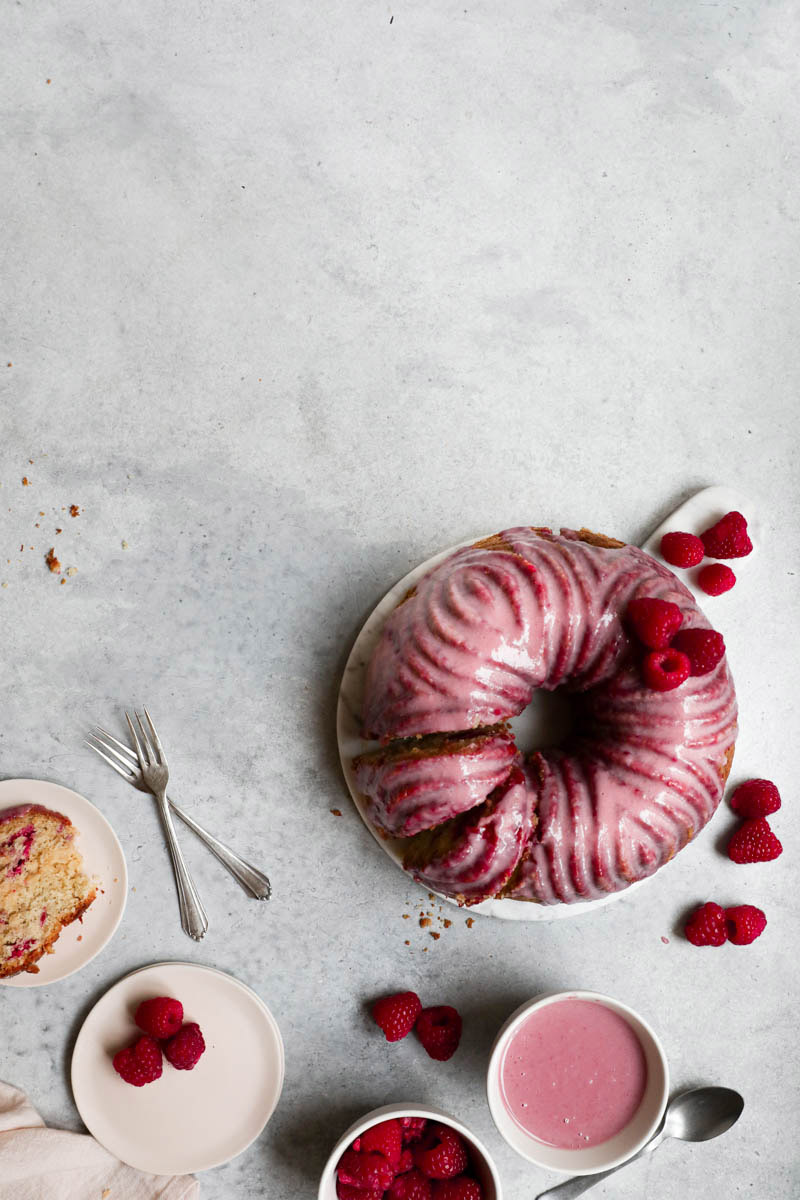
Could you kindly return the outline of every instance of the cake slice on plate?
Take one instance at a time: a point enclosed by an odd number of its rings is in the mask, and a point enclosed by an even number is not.
[[[37,961],[44,953],[51,953],[62,928],[80,917],[96,898],[96,890],[85,874],[82,860],[75,844],[75,828],[66,816],[38,805],[22,805],[0,812],[0,977],[12,976],[24,971],[38,973]]]

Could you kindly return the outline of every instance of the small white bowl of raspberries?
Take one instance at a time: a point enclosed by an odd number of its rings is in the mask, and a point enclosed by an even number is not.
[[[501,1187],[496,1168],[483,1144],[462,1123],[440,1110],[430,1107],[395,1104],[382,1107],[368,1113],[346,1131],[335,1145],[322,1173],[317,1200],[501,1200]]]

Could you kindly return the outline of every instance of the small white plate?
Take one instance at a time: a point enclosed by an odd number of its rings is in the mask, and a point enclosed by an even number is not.
[[[112,986],[90,1011],[79,1033],[72,1056],[71,1081],[76,1106],[90,1133],[110,1152],[132,1167],[156,1174],[188,1174],[222,1165],[246,1149],[260,1134],[278,1103],[284,1079],[284,1048],[278,1026],[266,1005],[249,987],[219,970],[187,963],[157,963],[135,971]],[[113,1054],[137,1038],[133,1015],[141,1000],[162,995],[174,997],[184,1005],[184,1021],[199,1023],[207,1050],[192,1071],[176,1071],[165,1059],[161,1078],[139,1089],[124,1082],[112,1067]]]
[[[348,789],[358,812],[384,852],[402,869],[402,841],[382,836],[373,825],[357,787],[352,765],[353,758],[377,747],[379,743],[367,741],[361,737],[361,715],[366,667],[375,648],[386,620],[409,590],[429,571],[460,548],[470,545],[488,535],[478,533],[420,564],[397,583],[378,604],[359,633],[347,662],[340,688],[337,712],[337,738],[342,769]],[[642,547],[661,563],[659,544],[663,534],[671,530],[698,533],[709,527],[729,511],[742,511],[748,518],[749,530],[757,547],[759,537],[758,528],[751,519],[754,510],[751,501],[734,488],[714,486],[697,493],[677,509],[653,531]],[[547,905],[520,901],[491,899],[469,907],[469,915],[480,914],[511,920],[534,921],[564,919],[594,912],[631,894],[649,880],[643,879],[627,888],[592,901]],[[547,711],[538,709],[536,694],[532,704],[509,724],[524,738],[531,731],[541,731],[551,720]],[[743,619],[749,613],[747,593],[737,587],[723,597],[714,600],[718,612],[727,618],[733,613]],[[693,572],[676,570],[676,574],[701,603],[710,600],[692,582]],[[735,562],[737,577],[749,570],[754,554]],[[440,899],[456,904],[451,897],[439,895]]]
[[[62,930],[51,954],[45,954],[38,960],[39,973],[23,972],[15,976],[0,979],[0,984],[11,987],[37,987],[56,982],[81,969],[107,945],[121,921],[127,897],[127,868],[122,848],[113,829],[101,812],[83,796],[67,788],[47,781],[17,779],[0,781],[0,811],[22,804],[37,804],[66,815],[78,831],[76,845],[82,856],[85,872],[98,891],[96,898],[83,916]]]

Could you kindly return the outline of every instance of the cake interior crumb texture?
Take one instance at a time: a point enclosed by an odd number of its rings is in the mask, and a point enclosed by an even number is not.
[[[65,815],[37,806],[23,806],[0,815],[0,976],[11,976],[23,971],[38,972],[37,960],[45,953],[51,953],[62,928],[81,916],[97,896],[85,873],[81,856],[75,844],[75,828]]]

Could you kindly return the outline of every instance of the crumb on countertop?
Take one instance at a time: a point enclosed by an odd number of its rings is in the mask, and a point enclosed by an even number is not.
[[[60,573],[61,569],[61,563],[55,554],[54,547],[51,547],[45,556],[45,560],[49,568],[52,573]]]
[[[424,928],[429,926],[433,923],[430,918],[426,916],[420,916],[419,920],[419,924],[420,928]]]
[[[474,919],[470,917],[466,919],[466,926],[471,929],[473,927],[474,923]]]
[[[337,817],[341,817],[342,813],[340,809],[336,808],[332,808],[328,811],[333,815]]]
[[[125,550],[129,549],[129,544],[124,538],[121,543],[121,546],[123,550]]]
[[[23,476],[22,479],[22,487],[26,487],[30,486],[30,482],[27,476]]]
[[[69,510],[70,516],[74,518],[78,516],[80,512],[79,506],[76,504],[71,504]]]

